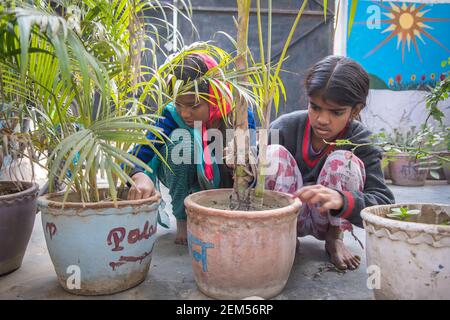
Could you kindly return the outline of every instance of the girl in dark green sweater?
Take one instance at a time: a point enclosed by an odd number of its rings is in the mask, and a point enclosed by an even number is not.
[[[271,144],[268,149],[268,159],[275,159],[278,165],[275,173],[266,178],[266,189],[288,192],[300,198],[304,205],[298,218],[298,236],[312,235],[321,240],[325,240],[325,248],[333,264],[340,269],[356,269],[360,263],[360,257],[350,252],[343,243],[343,230],[352,231],[352,224],[362,227],[360,212],[365,207],[382,204],[390,204],[394,202],[394,196],[385,183],[381,167],[381,150],[373,145],[358,147],[353,154],[349,145],[338,147],[325,143],[345,138],[356,144],[370,143],[370,131],[358,121],[360,111],[365,107],[369,88],[369,76],[359,64],[348,58],[337,56],[328,56],[312,67],[307,75],[305,84],[309,102],[308,111],[297,111],[282,116],[271,124],[271,130],[278,130],[278,143],[272,133]]]

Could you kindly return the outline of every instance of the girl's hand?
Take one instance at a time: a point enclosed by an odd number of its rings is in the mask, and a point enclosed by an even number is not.
[[[131,179],[135,182],[135,186],[131,186],[131,187],[128,193],[128,200],[134,200],[145,199],[150,197],[154,195],[156,191],[153,181],[143,172],[140,172],[133,175]]]
[[[313,205],[318,205],[318,209],[320,213],[325,213],[329,210],[333,209],[338,210],[342,209],[344,202],[340,193],[335,190],[331,189],[319,184],[315,185],[303,187],[295,192],[294,196],[299,198],[302,202],[307,203]]]

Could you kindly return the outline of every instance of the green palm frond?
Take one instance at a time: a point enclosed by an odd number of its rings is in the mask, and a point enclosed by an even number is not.
[[[219,108],[223,111],[220,101],[219,96],[223,97],[234,107],[234,102],[232,98],[232,93],[234,89],[246,100],[248,104],[253,106],[257,105],[253,91],[254,83],[243,83],[238,80],[244,75],[252,76],[258,74],[260,68],[257,66],[249,68],[243,71],[236,70],[235,65],[236,57],[222,49],[208,42],[195,42],[189,46],[182,48],[179,52],[168,59],[158,68],[149,70],[153,75],[145,84],[141,84],[142,94],[140,97],[141,102],[150,97],[160,108],[157,112],[162,113],[162,107],[168,103],[175,101],[176,97],[181,95],[190,94],[198,95],[196,88],[197,84],[204,81],[214,83],[214,97],[201,96],[205,99],[216,98],[219,102]],[[171,78],[175,68],[180,67],[187,55],[204,53],[214,58],[219,64],[215,67],[210,69],[202,76],[193,81],[184,84],[180,79]],[[170,78],[172,90],[169,90],[169,78]],[[172,91],[170,96],[168,91]]]
[[[80,194],[82,201],[100,201],[97,177],[104,177],[108,183],[109,195],[116,201],[118,184],[133,183],[127,173],[131,166],[138,165],[151,172],[150,167],[128,152],[134,144],[147,145],[168,165],[156,147],[169,139],[154,125],[165,105],[174,100],[180,95],[193,93],[198,95],[198,81],[208,81],[214,84],[213,95],[219,102],[219,108],[223,111],[220,95],[235,109],[235,104],[231,93],[240,95],[248,105],[258,106],[265,97],[261,92],[264,81],[260,74],[263,65],[254,64],[243,70],[236,70],[236,56],[208,42],[199,42],[183,48],[169,59],[163,54],[165,61],[158,60],[163,52],[161,45],[166,40],[163,35],[173,33],[173,28],[164,10],[177,10],[182,18],[190,20],[190,2],[181,0],[181,8],[176,8],[166,2],[146,0],[72,0],[58,1],[58,11],[48,1],[16,1],[16,6],[0,12],[0,71],[6,99],[23,102],[28,105],[26,112],[36,122],[32,137],[36,149],[48,155],[49,181],[52,189],[55,181],[66,185],[65,200],[72,189]],[[189,83],[175,82],[174,90],[170,90],[168,78],[188,54],[205,53],[218,60],[218,66],[210,70],[201,78]],[[272,73],[264,78],[276,85],[273,93],[276,107],[285,93],[277,74]],[[146,131],[153,133],[156,138],[153,142],[146,138]],[[173,36],[178,37],[178,42],[183,45],[181,34],[177,32]],[[144,56],[149,62],[149,66],[144,66],[141,60]],[[271,67],[276,68],[279,64],[273,63]],[[149,45],[143,49],[143,41]]]
[[[82,201],[99,201],[96,197],[96,190],[92,190],[91,185],[95,185],[98,174],[110,177],[117,177],[123,182],[133,183],[123,168],[118,164],[122,163],[131,167],[137,164],[151,172],[151,168],[133,155],[116,146],[119,142],[129,145],[136,143],[144,145],[151,145],[164,142],[167,138],[158,128],[151,124],[155,120],[150,117],[131,115],[133,116],[113,116],[96,122],[91,127],[83,128],[67,137],[58,144],[50,156],[49,175],[50,180],[57,178],[59,183],[67,182],[68,186],[65,197],[67,197],[73,185],[79,185],[82,190]],[[146,139],[146,131],[153,132],[158,139],[154,142]],[[117,187],[116,183],[111,183],[108,177],[110,195],[115,198],[114,191]],[[95,172],[94,178],[88,175],[91,171]],[[102,163],[106,161],[108,165],[102,167]],[[86,192],[91,189],[90,193]]]
[[[143,34],[140,27],[155,31],[163,25],[167,30],[173,29],[167,19],[155,18],[142,22],[144,11],[164,12],[168,6],[159,1],[137,0],[99,0],[58,1],[57,13],[48,1],[15,1],[15,6],[0,9],[0,72],[3,91],[3,100],[22,101],[28,105],[26,112],[36,122],[32,140],[39,151],[50,153],[47,165],[51,186],[55,180],[67,184],[66,198],[71,189],[75,189],[84,201],[99,201],[97,182],[98,172],[108,180],[110,196],[115,200],[117,181],[130,182],[126,168],[137,164],[151,171],[147,165],[127,152],[134,143],[146,144],[152,147],[168,139],[154,125],[156,117],[139,114],[150,110],[135,95],[143,86],[136,74],[143,73],[151,76],[154,71],[143,67],[140,61],[143,52],[141,41],[160,42],[158,32]],[[156,51],[161,51],[160,45],[154,45],[149,51],[150,56],[156,56]],[[146,131],[153,132],[157,138],[154,142],[145,138]],[[176,8],[187,20],[189,13],[181,13],[181,9]],[[167,100],[159,98],[158,105]],[[179,1],[184,7],[187,2]],[[155,86],[150,93],[156,92]]]

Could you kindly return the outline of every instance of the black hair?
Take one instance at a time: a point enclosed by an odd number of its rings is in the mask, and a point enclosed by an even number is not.
[[[178,80],[182,80],[185,84],[202,77],[209,70],[206,64],[199,55],[191,54],[185,57],[181,62],[174,67],[172,75]],[[209,84],[207,80],[198,81],[197,87],[200,94],[209,94]]]
[[[360,104],[362,109],[366,106],[366,102],[369,91],[369,86],[370,82],[368,73],[363,68],[360,64],[353,60],[342,56],[331,55],[326,57],[314,65],[309,71],[306,77],[305,82],[306,92],[309,97],[320,97],[324,100],[333,102],[341,106],[350,106],[354,108]]]

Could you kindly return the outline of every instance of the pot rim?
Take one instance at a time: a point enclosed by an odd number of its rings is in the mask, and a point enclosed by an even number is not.
[[[449,206],[449,204],[433,203],[396,203],[389,205],[381,205],[373,206],[365,208],[361,211],[361,215],[362,219],[368,223],[389,228],[393,228],[400,229],[405,231],[418,232],[423,232],[431,234],[445,233],[450,236],[450,226],[431,224],[416,222],[401,221],[379,216],[369,211],[370,210],[390,208],[394,208],[404,206],[422,206],[426,205],[435,206]]]
[[[404,158],[409,159],[413,158],[414,159],[418,162],[422,160],[429,160],[433,158],[433,156],[431,155],[426,156],[416,159],[416,157],[406,152],[400,152],[402,153],[398,153],[391,155],[386,156],[388,159],[389,157],[389,162],[392,162],[396,160],[391,158],[406,159]]]
[[[6,195],[0,196],[0,202],[8,200],[16,199],[22,197],[35,193],[37,194],[39,187],[39,186],[36,182],[26,181],[18,181],[21,183],[27,186],[29,186],[25,190],[18,192]],[[0,184],[4,184],[8,183],[11,184],[14,182],[11,180],[2,180],[1,182],[0,180]]]
[[[441,154],[446,155],[450,155],[450,150],[442,150],[440,151],[433,151],[429,152],[433,155],[437,155],[436,154],[438,155]]]
[[[210,215],[236,219],[241,218],[253,219],[256,218],[264,218],[277,216],[280,217],[290,215],[292,211],[299,212],[302,204],[299,198],[292,198],[289,194],[281,192],[269,190],[265,190],[265,193],[273,193],[281,196],[292,202],[288,205],[280,208],[274,209],[255,211],[229,210],[220,209],[203,206],[195,202],[193,199],[197,197],[201,197],[209,194],[229,192],[233,190],[229,188],[222,188],[220,189],[216,189],[206,190],[194,193],[185,198],[184,203],[186,208],[191,208],[195,210],[199,210],[203,212],[207,211]]]
[[[151,205],[160,202],[161,198],[161,194],[156,190],[155,195],[145,199],[133,200],[122,200],[115,203],[111,200],[112,201],[90,202],[65,202],[52,200],[52,198],[63,195],[64,191],[61,192],[53,193],[43,195],[38,198],[38,205],[51,208],[62,209],[98,209],[117,208],[121,208],[131,206]]]

